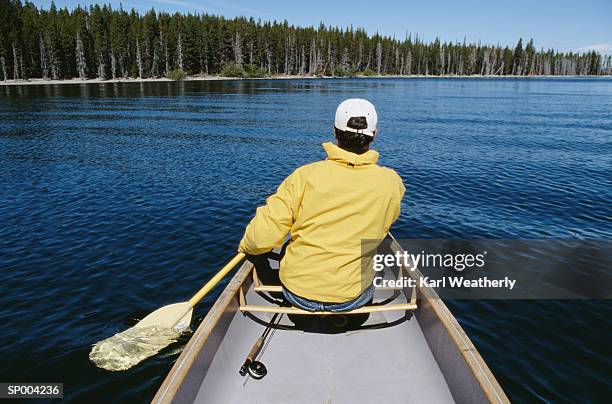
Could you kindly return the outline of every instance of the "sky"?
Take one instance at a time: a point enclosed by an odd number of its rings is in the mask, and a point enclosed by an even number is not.
[[[612,54],[612,0],[514,0],[510,1],[442,0],[433,1],[349,0],[259,0],[255,1],[241,0],[127,0],[122,2],[124,9],[134,8],[139,11],[146,11],[153,7],[157,10],[217,14],[228,17],[245,16],[263,20],[286,20],[291,24],[299,26],[318,26],[321,21],[326,25],[345,27],[351,26],[364,28],[370,33],[376,32],[402,39],[409,33],[416,34],[428,41],[438,37],[443,41],[463,41],[505,45],[513,45],[521,38],[526,39],[533,38],[537,48],[552,48],[562,51],[585,51],[592,49],[605,54]],[[95,4],[96,0],[54,0],[57,7]],[[34,0],[35,5],[48,8],[52,0]],[[114,8],[119,6],[119,1],[100,0],[96,3],[111,4]]]

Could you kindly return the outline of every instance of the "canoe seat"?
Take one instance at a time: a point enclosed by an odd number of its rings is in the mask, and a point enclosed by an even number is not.
[[[268,306],[254,305],[250,305],[246,303],[244,291],[240,287],[239,295],[240,311],[245,312],[285,313],[285,314],[308,315],[338,315],[361,314],[379,312],[402,311],[417,310],[416,295],[416,288],[412,288],[412,294],[409,302],[404,303],[379,305],[374,304],[365,306],[349,311],[336,312],[326,311],[308,311],[295,307]],[[263,285],[260,281],[255,270],[253,270],[253,289],[257,292],[265,292],[282,293],[282,286],[278,285]],[[376,288],[376,290],[400,290],[401,288]]]

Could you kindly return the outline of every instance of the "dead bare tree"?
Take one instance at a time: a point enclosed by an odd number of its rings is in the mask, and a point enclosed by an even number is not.
[[[381,74],[382,64],[382,44],[380,41],[377,43],[376,50],[376,58],[377,70],[377,74],[380,75]]]
[[[140,44],[138,39],[137,37],[136,44],[136,61],[138,72],[138,78],[142,80],[143,74],[143,70],[141,54],[140,48]]]
[[[84,50],[84,46],[82,41],[78,32],[77,31],[76,50],[76,59],[77,69],[79,76],[80,80],[85,80],[87,77],[87,68]]]
[[[112,79],[116,79],[116,75],[117,63],[115,53],[113,48],[111,46],[111,51],[110,55],[111,59],[111,71]]]
[[[7,77],[6,66],[5,59],[4,57],[0,57],[0,64],[2,68],[3,76],[3,81],[5,82],[7,81]]]
[[[25,65],[23,61],[23,53],[21,53],[20,56],[20,61],[19,65],[20,69],[20,76],[22,80],[23,80],[27,79],[26,74]]]
[[[39,33],[39,41],[40,61],[40,65],[41,69],[42,77],[45,80],[49,79],[49,68],[47,58],[47,54],[45,45],[42,34]]]
[[[340,65],[340,69],[345,72],[350,70],[350,57],[349,53],[348,48],[345,47],[341,58]]]
[[[19,60],[18,62],[16,47],[15,42],[12,43],[13,61],[13,78],[15,81],[19,80],[19,70],[20,72],[19,65]]]
[[[474,74],[474,71],[476,67],[476,49],[473,45],[470,49],[468,56],[468,63],[467,70],[470,74]]]
[[[397,69],[400,64],[401,64],[400,61],[401,57],[400,56],[400,51],[398,47],[394,46],[395,62],[395,68]],[[401,75],[401,67],[400,70],[398,71]]]
[[[406,59],[405,66],[404,68],[407,75],[409,75],[411,74],[412,60],[412,54],[409,49],[406,54]]]
[[[167,38],[164,34],[163,29],[163,27],[160,19],[160,46],[163,46],[164,52],[164,60],[165,64],[164,66],[165,70],[163,76],[167,76],[169,71],[169,67],[168,48]]]
[[[354,68],[355,68],[356,72],[360,70],[363,58],[363,41],[360,40],[359,42],[358,49],[358,57]]]
[[[330,41],[328,41],[327,54],[327,58],[323,72],[324,76],[328,66],[331,74],[329,75],[334,75],[335,67],[335,49],[332,45],[331,39]]]
[[[177,39],[177,48],[176,52],[177,54],[177,65],[178,69],[183,70],[184,70],[183,59],[183,54],[182,37],[180,32]]]
[[[291,73],[293,65],[292,61],[292,57],[291,52],[292,54],[293,39],[291,34],[289,33],[285,33],[284,49],[285,61],[284,71],[285,75],[289,75]]]
[[[236,32],[235,36],[234,47],[234,58],[236,66],[241,67],[243,63],[242,50],[242,43],[241,36],[239,32]]]
[[[483,59],[481,68],[480,75],[488,75],[488,71],[489,57],[490,50],[487,48],[486,47],[483,51]]]
[[[302,44],[301,49],[300,65],[299,70],[299,75],[304,75],[306,66],[305,67],[306,62],[305,57],[305,49],[303,45]]]
[[[99,80],[103,81],[107,79],[106,74],[106,65],[101,50],[98,54],[98,76]]]
[[[152,63],[152,65],[149,76],[153,78],[155,78],[159,77],[159,69],[158,71],[159,58],[157,50],[157,48],[154,48],[153,58]]]
[[[313,75],[316,74],[317,70],[317,63],[318,59],[317,54],[317,48],[315,39],[313,36],[311,43],[309,55],[309,74]]]
[[[51,78],[54,80],[58,80],[60,76],[60,67],[61,67],[59,59],[56,57],[56,53],[53,44],[52,40],[49,44],[48,49],[47,48],[49,62],[51,73]]]
[[[272,70],[272,55],[268,41],[266,40],[264,44],[264,51],[266,59],[267,65],[267,70],[268,74],[271,74]]]

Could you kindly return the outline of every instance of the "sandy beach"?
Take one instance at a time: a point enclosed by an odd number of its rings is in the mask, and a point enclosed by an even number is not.
[[[95,84],[118,83],[164,82],[170,82],[175,81],[165,77],[158,78],[120,78],[103,80],[97,79],[90,79],[82,80],[78,78],[55,80],[38,78],[34,78],[26,80],[12,80],[0,81],[0,85],[45,85],[68,84]],[[306,79],[329,78],[338,78],[332,76],[320,77],[322,76],[300,75],[275,75],[266,77],[254,78],[227,77],[215,75],[191,75],[186,77],[183,81],[209,81],[232,80],[254,80],[277,79]],[[391,76],[367,76],[370,77],[393,77]],[[365,76],[357,76],[360,77],[367,77]]]
[[[525,78],[588,78],[611,77],[609,76],[570,76],[548,75],[537,75],[527,76],[507,75],[503,76],[493,75],[486,76],[482,75],[418,75],[366,75],[346,76],[342,77],[338,76],[288,75],[275,75],[257,78],[250,78],[228,77],[213,75],[209,76],[203,75],[194,75],[188,76],[182,81],[209,81],[232,80],[284,80],[307,79],[360,78],[399,78],[406,79],[425,78],[434,79],[487,78],[504,78],[508,79]],[[12,86],[17,85],[49,85],[72,84],[96,84],[119,83],[163,82],[170,82],[174,80],[164,77],[162,78],[122,78],[102,80],[98,79],[90,79],[82,80],[78,78],[55,80],[35,78],[24,80],[12,80],[0,81],[0,85]]]
[[[162,78],[122,78],[102,80],[98,79],[90,79],[82,80],[78,78],[56,80],[36,78],[25,80],[14,80],[0,81],[0,85],[47,85],[70,84],[96,84],[119,83],[130,83],[153,82],[172,82],[173,80],[164,77]],[[189,76],[183,80],[186,81],[198,81],[231,80],[241,80],[241,78],[214,76]]]

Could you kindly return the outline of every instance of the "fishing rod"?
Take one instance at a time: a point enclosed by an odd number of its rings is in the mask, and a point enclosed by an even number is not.
[[[257,380],[261,379],[267,375],[267,369],[263,363],[255,360],[260,352],[266,341],[273,331],[272,325],[274,325],[278,316],[280,322],[279,313],[275,313],[261,336],[256,340],[239,371],[240,376],[244,376],[248,373],[252,377]]]

